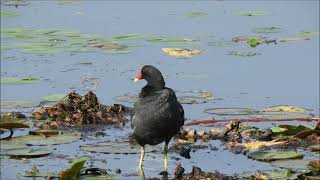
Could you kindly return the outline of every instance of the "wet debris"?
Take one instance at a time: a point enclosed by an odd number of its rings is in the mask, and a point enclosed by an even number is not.
[[[112,124],[123,125],[127,120],[124,115],[127,113],[127,108],[120,104],[115,104],[112,106],[103,105],[98,102],[98,99],[94,93],[90,91],[86,94],[82,96],[74,91],[65,96],[64,98],[52,106],[43,106],[33,111],[33,117],[37,120],[50,120],[40,126],[43,128],[48,129],[53,128],[70,127],[79,126],[87,124]]]

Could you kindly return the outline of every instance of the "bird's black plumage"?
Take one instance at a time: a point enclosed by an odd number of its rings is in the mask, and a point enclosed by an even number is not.
[[[131,125],[133,129],[133,135],[137,142],[142,146],[146,144],[155,145],[160,143],[164,141],[168,143],[174,135],[178,133],[179,129],[183,126],[184,122],[184,111],[182,105],[179,103],[173,90],[169,88],[165,87],[165,83],[162,75],[160,71],[154,67],[149,65],[145,65],[141,70],[140,78],[147,80],[147,85],[143,87],[139,95],[138,101],[134,104],[134,108],[131,117]]]

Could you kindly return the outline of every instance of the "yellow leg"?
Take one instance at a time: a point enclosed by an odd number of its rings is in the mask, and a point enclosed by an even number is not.
[[[144,146],[141,146],[141,153],[139,165],[140,173],[141,180],[145,180],[144,169],[143,171],[142,165],[143,159],[144,161],[145,150]]]
[[[168,147],[168,143],[165,142],[164,151],[164,171],[168,172],[167,171],[167,161],[168,157],[167,159]]]
[[[139,165],[140,170],[142,167],[142,163],[144,159],[145,151],[144,146],[141,146],[141,153]]]

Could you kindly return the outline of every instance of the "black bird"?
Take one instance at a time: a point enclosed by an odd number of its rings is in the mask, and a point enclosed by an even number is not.
[[[141,171],[145,152],[145,144],[156,145],[165,142],[164,151],[164,168],[167,172],[167,160],[168,146],[169,142],[174,135],[177,134],[184,123],[184,110],[182,106],[178,101],[174,91],[172,89],[165,87],[165,82],[161,73],[158,69],[150,65],[145,65],[139,72],[134,81],[138,81],[144,78],[148,83],[142,88],[137,101],[134,105],[133,111],[131,115],[131,126],[133,130],[133,136],[137,142],[141,145],[141,156],[139,166]]]

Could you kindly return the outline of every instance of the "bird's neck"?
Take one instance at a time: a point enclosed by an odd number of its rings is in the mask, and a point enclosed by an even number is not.
[[[150,95],[154,92],[159,90],[163,90],[165,87],[164,83],[162,84],[158,84],[158,83],[155,85],[148,83],[147,85],[143,87],[141,91],[140,96],[143,97]]]

